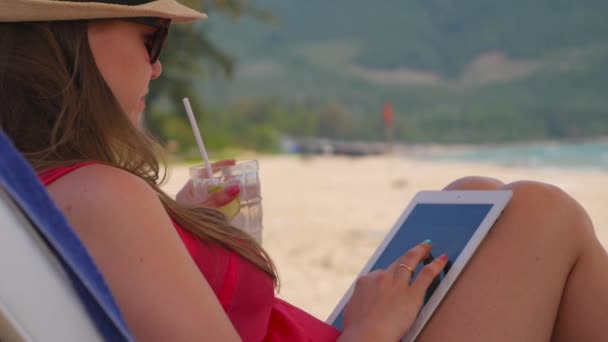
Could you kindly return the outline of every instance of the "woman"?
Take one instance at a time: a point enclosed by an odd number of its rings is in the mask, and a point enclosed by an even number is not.
[[[411,269],[428,255],[433,245],[422,242],[385,270],[361,277],[347,308],[342,333],[275,297],[276,273],[272,262],[260,246],[230,225],[214,209],[198,208],[172,199],[161,191],[155,145],[138,126],[150,80],[158,78],[163,70],[158,57],[170,23],[204,18],[203,14],[184,7],[172,0],[107,0],[70,2],[53,0],[4,0],[0,14],[0,125],[38,172],[50,193],[92,255],[104,275],[134,336],[139,340],[280,340],[293,341],[316,340],[396,340],[403,336],[415,318],[427,288],[446,263],[445,257],[436,258],[410,283]],[[514,198],[423,332],[420,341],[464,340],[468,341],[599,340],[605,335],[601,323],[607,321],[608,293],[608,257],[595,237],[591,223],[582,208],[562,191],[546,184],[523,182],[508,185],[486,178],[465,178],[450,184],[446,189],[513,189]],[[235,196],[234,192],[219,194],[218,203]]]

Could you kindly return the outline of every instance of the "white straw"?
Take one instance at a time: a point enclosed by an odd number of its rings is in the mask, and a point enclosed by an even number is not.
[[[204,161],[205,166],[208,174],[209,179],[213,179],[213,172],[211,167],[206,149],[201,135],[193,113],[190,103],[188,98],[183,98],[183,102],[195,137],[197,142],[200,153]]]

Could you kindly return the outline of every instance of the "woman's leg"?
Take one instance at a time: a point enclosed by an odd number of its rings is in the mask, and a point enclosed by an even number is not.
[[[451,184],[445,189],[452,190],[477,189],[511,189],[515,193],[511,201],[421,334],[419,341],[549,341],[599,341],[605,339],[608,333],[608,256],[596,238],[590,220],[584,211],[573,199],[557,188],[544,184],[532,182],[521,182],[505,185],[495,180],[483,178],[465,178]]]

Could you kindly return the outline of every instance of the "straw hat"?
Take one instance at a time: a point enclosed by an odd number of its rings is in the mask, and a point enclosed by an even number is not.
[[[83,0],[75,1],[53,0],[0,0],[0,22],[43,21],[75,20],[80,19],[113,18],[138,17],[160,17],[170,19],[174,22],[184,22],[207,18],[206,14],[196,11],[181,4],[174,0]]]

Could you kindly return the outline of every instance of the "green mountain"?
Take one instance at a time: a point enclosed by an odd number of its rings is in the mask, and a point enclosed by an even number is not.
[[[375,1],[347,0],[320,1],[258,0],[255,5],[272,11],[278,19],[274,24],[250,19],[231,21],[212,14],[204,28],[215,42],[236,60],[237,68],[234,79],[228,82],[218,78],[201,82],[200,88],[207,103],[213,106],[233,103],[243,98],[273,99],[285,105],[303,104],[312,110],[329,106],[337,107],[357,127],[349,130],[348,136],[373,139],[382,136],[381,112],[384,103],[391,102],[395,108],[397,138],[406,140],[456,142],[474,142],[558,138],[574,138],[608,135],[608,19],[608,2],[601,0],[379,0]]]

